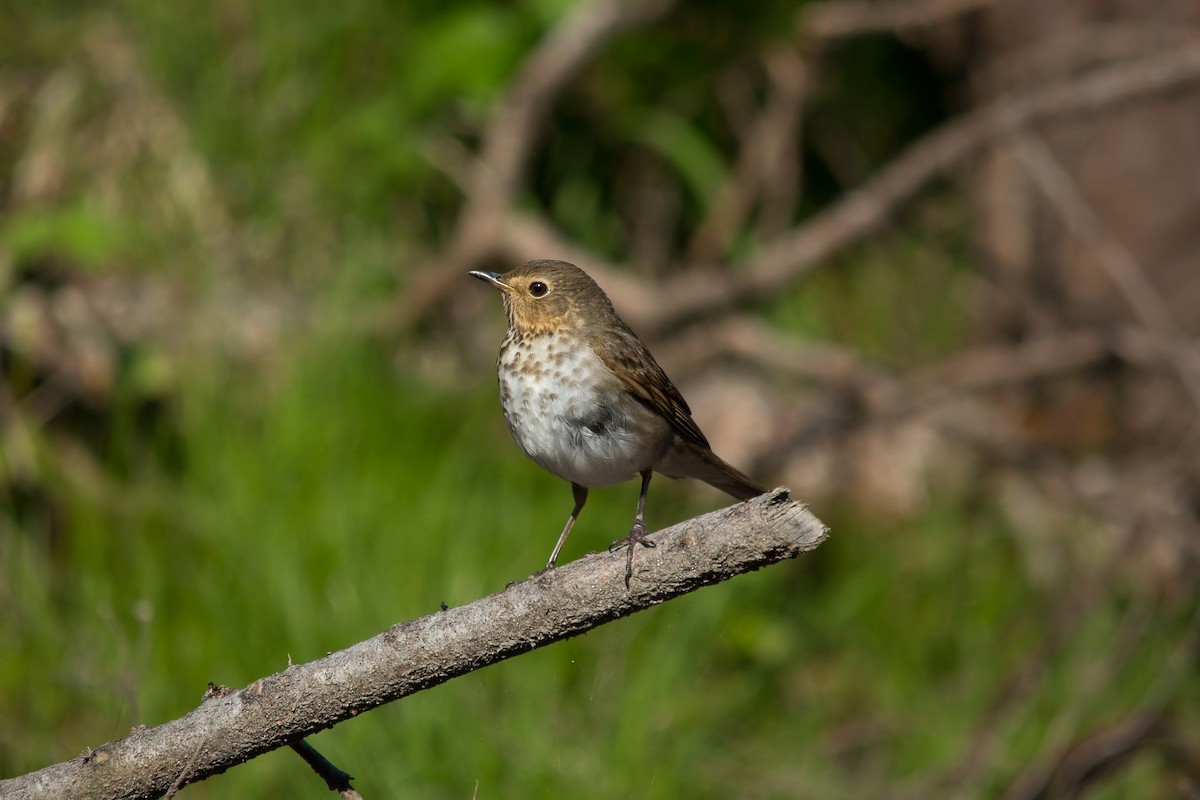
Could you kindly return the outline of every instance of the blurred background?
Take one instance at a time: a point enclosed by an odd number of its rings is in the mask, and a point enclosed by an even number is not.
[[[529,258],[564,258],[590,270],[679,385],[717,452],[768,485],[786,485],[833,529],[818,551],[429,690],[312,737],[367,797],[907,798],[1200,797],[1200,583],[1200,4],[1192,0],[930,0],[725,3],[716,0],[333,3],[55,0],[0,8],[0,776],[19,775],[191,710],[210,681],[236,686],[371,636],[391,624],[497,591],[541,566],[570,507],[570,488],[526,460],[508,438],[496,399],[494,359],[505,325],[496,294],[464,275],[469,268],[505,270]],[[325,786],[285,749],[183,790],[187,797],[325,796]],[[626,532],[638,486],[595,492],[563,555],[570,561]],[[655,529],[729,502],[703,486],[659,480],[652,486],[647,521]]]

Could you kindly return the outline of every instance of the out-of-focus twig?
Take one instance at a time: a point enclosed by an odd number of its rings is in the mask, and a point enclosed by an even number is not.
[[[1164,734],[1168,727],[1159,713],[1141,713],[1132,715],[1097,730],[1018,778],[1003,796],[1005,800],[1049,800],[1053,798],[1078,796],[1086,786],[1117,768],[1137,751]]]
[[[958,392],[983,390],[1060,374],[1097,364],[1114,354],[1129,352],[1151,358],[1151,353],[1136,349],[1148,345],[1134,336],[1132,342],[1124,342],[1118,333],[1092,330],[1048,334],[1010,345],[991,345],[965,349],[941,361],[917,369],[901,377],[864,362],[854,351],[827,343],[803,343],[779,333],[759,321],[743,316],[731,316],[714,325],[694,326],[662,350],[664,360],[682,371],[698,370],[703,362],[729,357],[759,366],[771,374],[813,380],[833,387],[893,385],[893,391],[910,398],[915,406],[927,403],[937,396]]]
[[[760,454],[762,464],[779,466],[791,453],[809,450],[847,428],[894,424],[901,420],[919,418],[947,433],[983,447],[1015,453],[1030,447],[1019,426],[990,408],[980,393],[1076,373],[1103,364],[1111,358],[1147,370],[1170,369],[1174,359],[1193,350],[1197,343],[1184,339],[1167,342],[1141,329],[1127,326],[1102,330],[1080,330],[1046,334],[1008,345],[988,345],[970,348],[901,375],[866,362],[854,351],[833,344],[796,341],[749,317],[729,316],[719,321],[698,324],[673,337],[657,351],[674,374],[684,377],[702,371],[714,361],[734,361],[760,368],[765,374],[811,382],[823,395],[793,416],[776,421],[779,433],[768,450]]]
[[[706,369],[715,361],[732,360],[754,365],[769,374],[810,381],[829,386],[863,385],[890,379],[886,372],[872,367],[851,349],[827,342],[805,342],[782,334],[761,321],[745,315],[731,315],[714,323],[693,326],[681,332],[658,350],[664,364],[669,364],[672,374],[683,376]]]
[[[850,193],[773,244],[767,246],[735,272],[712,268],[692,270],[634,298],[621,311],[641,334],[675,328],[688,321],[752,299],[768,296],[816,268],[841,250],[880,229],[901,205],[932,181],[968,159],[988,144],[1037,120],[1097,109],[1200,79],[1200,42],[1100,69],[1083,76],[1065,79],[1026,93],[1002,99],[950,121],[915,143],[857,191]]]
[[[642,3],[623,0],[590,0],[577,6],[542,41],[521,66],[486,130],[480,159],[475,168],[467,209],[461,217],[457,236],[470,238],[476,234],[470,229],[484,218],[499,224],[498,215],[512,200],[519,188],[530,153],[540,138],[535,130],[554,100],[611,37],[622,30],[654,19],[670,7],[670,0]]]
[[[763,216],[760,222],[760,231],[769,237],[785,229],[789,223],[799,190],[798,138],[801,130],[801,111],[808,89],[807,69],[799,52],[785,48],[767,54],[762,61],[767,80],[767,97],[759,114],[745,128],[736,164],[727,182],[717,193],[688,248],[688,261],[711,262],[724,258],[730,245],[752,210],[756,199],[761,197]]]
[[[988,145],[1039,120],[1093,110],[1200,80],[1200,42],[1099,68],[1081,76],[1072,76],[996,101],[950,121],[915,143],[856,191],[852,191],[803,224],[766,245],[734,271],[700,264],[658,285],[604,268],[604,260],[564,241],[546,220],[515,209],[509,202],[534,140],[521,147],[500,143],[484,146],[484,156],[470,185],[482,188],[481,199],[472,201],[465,210],[451,251],[440,259],[425,281],[417,281],[407,301],[409,319],[420,318],[462,277],[457,273],[463,259],[502,256],[513,262],[544,257],[568,258],[585,267],[602,267],[596,277],[636,330],[644,337],[675,329],[696,318],[711,316],[741,303],[770,295],[812,271],[839,252],[881,229],[898,209],[932,181],[960,165]],[[499,112],[493,127],[501,130],[484,138],[507,141],[509,130],[531,130],[550,102],[531,89],[514,89],[509,94],[521,111]],[[644,14],[612,17],[611,6],[600,4],[610,12],[596,16],[608,22],[578,26],[594,38],[564,66],[579,69],[583,53],[591,53],[609,34],[647,18]],[[567,70],[555,81],[532,81],[545,92],[560,92],[571,72]],[[487,173],[496,157],[508,165],[495,178]],[[556,53],[561,45],[545,44],[546,51]],[[529,63],[551,58],[535,54]]]
[[[418,315],[440,297],[452,276],[457,279],[459,270],[495,255],[502,238],[507,215],[513,211],[531,153],[540,139],[538,128],[557,97],[612,37],[623,30],[652,21],[668,10],[674,0],[655,0],[646,3],[623,0],[586,0],[569,11],[559,24],[545,36],[520,67],[485,128],[480,156],[468,166],[460,150],[440,141],[426,154],[464,190],[465,202],[452,235],[450,248],[414,282],[408,302]]]
[[[1167,342],[1182,341],[1183,332],[1165,303],[1134,256],[1103,223],[1081,195],[1070,176],[1042,139],[1031,132],[1025,131],[1013,137],[1014,150],[1028,175],[1058,212],[1069,231],[1078,239],[1090,247],[1097,261],[1129,305],[1141,325]],[[1189,358],[1181,348],[1169,348],[1172,366],[1195,404],[1200,410],[1200,354],[1192,352]]]
[[[618,307],[623,307],[624,303],[641,297],[646,290],[645,282],[594,252],[566,239],[540,215],[521,211],[515,211],[508,214],[497,245],[499,256],[514,264],[538,258],[557,258],[571,262],[584,269],[600,284]]]
[[[863,0],[835,0],[805,6],[797,21],[801,36],[826,41],[874,33],[889,32],[929,26],[992,6],[998,0],[889,0],[882,2]]]

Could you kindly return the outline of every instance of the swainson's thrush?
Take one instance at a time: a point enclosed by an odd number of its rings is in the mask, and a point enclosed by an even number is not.
[[[616,313],[607,295],[585,272],[570,263],[536,259],[503,274],[473,270],[469,274],[491,284],[501,292],[509,325],[498,356],[498,381],[504,418],[519,448],[541,467],[571,483],[575,505],[552,551],[546,569],[552,568],[586,501],[589,488],[606,487],[640,475],[642,480],[636,515],[627,539],[613,543],[629,545],[626,584],[631,576],[633,545],[651,546],[642,517],[652,471],[676,478],[697,478],[743,501],[764,493],[766,489],[715,455],[693,419],[687,403],[639,338]]]

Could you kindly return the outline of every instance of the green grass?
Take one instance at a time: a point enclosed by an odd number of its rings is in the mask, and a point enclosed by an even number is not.
[[[0,164],[17,165],[33,144],[19,100],[51,77],[81,75],[83,101],[65,123],[71,136],[50,151],[72,178],[62,198],[13,208],[0,226],[0,304],[25,275],[147,275],[179,292],[185,313],[208,319],[226,298],[279,304],[289,333],[264,355],[225,357],[207,336],[208,349],[136,343],[123,355],[117,390],[97,409],[70,407],[43,429],[19,430],[0,421],[0,777],[35,769],[193,709],[210,681],[235,687],[374,635],[391,624],[477,599],[541,567],[571,505],[569,487],[523,458],[504,430],[490,368],[461,386],[403,365],[425,342],[372,340],[405,289],[407,264],[442,245],[461,198],[424,156],[424,145],[450,136],[470,147],[497,89],[538,34],[570,4],[541,0],[507,6],[355,3],[297,10],[281,3],[169,6],[132,0],[101,13],[84,3],[60,1],[6,12],[0,85],[18,99],[0,147]],[[1047,585],[1020,542],[1068,536],[1060,531],[1016,531],[988,485],[965,479],[934,489],[925,508],[886,522],[849,507],[815,507],[834,534],[816,553],[691,595],[378,709],[312,738],[316,747],[354,775],[365,797],[470,798],[508,797],[875,798],[940,787],[939,796],[997,797],[1036,760],[1092,728],[1144,708],[1171,707],[1183,732],[1200,726],[1192,599],[1169,599],[1083,571]],[[690,26],[659,25],[613,46],[557,109],[526,203],[542,205],[573,238],[616,253],[625,234],[612,189],[637,132],[687,192],[677,234],[696,220],[717,173],[733,164],[712,88],[731,46],[752,54],[795,13],[786,3],[734,32],[695,21],[752,16],[702,3]],[[786,334],[845,344],[873,363],[899,370],[957,352],[971,323],[955,288],[971,280],[961,199],[950,190],[921,203],[927,218],[864,245],[754,312]],[[292,753],[281,750],[185,790],[182,797],[326,797],[326,790]],[[633,482],[594,493],[562,557],[598,550],[627,530],[638,487]],[[1175,775],[1148,755],[1104,783],[1100,798],[1167,797]],[[722,502],[666,480],[654,481],[647,521],[657,529]],[[203,165],[223,214],[180,218],[170,164]],[[156,126],[131,167],[93,141],[122,141],[128,108],[168,113],[185,137]],[[927,121],[872,113],[871,160]],[[140,81],[107,83],[91,60],[124,53]],[[18,399],[37,386],[36,371],[20,360],[0,363]],[[696,126],[644,135],[648,112]],[[987,745],[960,786],[953,773],[978,740]],[[860,79],[836,90],[862,114]]]
[[[159,723],[194,708],[208,680],[235,686],[368,637],[395,622],[470,601],[534,570],[543,560],[570,504],[568,487],[521,458],[503,427],[490,378],[449,392],[410,384],[375,344],[315,341],[294,362],[260,378],[234,371],[190,386],[178,418],[177,456],[130,475],[138,494],[74,498],[66,536],[49,549],[36,524],[7,525],[3,538],[4,641],[19,643],[0,657],[0,710],[10,733],[0,740],[3,775],[30,770],[125,734],[131,725]],[[314,744],[353,775],[367,796],[470,797],[478,779],[481,796],[702,797],[878,796],[900,779],[930,778],[956,763],[1006,679],[1042,653],[1054,595],[1025,579],[1019,552],[999,513],[943,496],[921,518],[884,530],[832,509],[833,538],[812,555],[704,591],[395,703],[314,737]],[[1082,723],[1102,720],[1147,699],[1156,671],[1181,636],[1179,615],[1156,619],[1115,683],[1090,692],[1080,680],[1121,627],[1127,605],[1115,597],[1096,606],[1066,639],[1026,697],[1000,719],[993,781],[1039,751],[1066,708]],[[186,790],[195,796],[319,796],[324,790],[294,755],[281,751]],[[601,547],[626,528],[637,485],[595,492],[567,549],[568,559]],[[652,528],[701,510],[679,485],[662,482],[652,496]],[[1194,678],[1170,696],[1196,698]]]

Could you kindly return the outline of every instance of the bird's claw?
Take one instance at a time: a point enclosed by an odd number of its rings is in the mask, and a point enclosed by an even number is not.
[[[644,526],[635,523],[627,537],[615,540],[608,546],[608,552],[614,552],[624,547],[632,545],[636,543],[648,548],[655,548],[657,543],[647,538],[648,534]]]
[[[657,546],[655,542],[646,538],[648,534],[644,524],[641,520],[635,520],[628,537],[612,542],[609,548],[609,552],[613,552],[623,547],[628,547],[626,562],[625,581],[626,588],[629,588],[632,576],[632,563],[635,544],[640,544],[644,547],[653,548]]]

